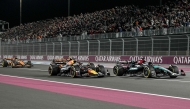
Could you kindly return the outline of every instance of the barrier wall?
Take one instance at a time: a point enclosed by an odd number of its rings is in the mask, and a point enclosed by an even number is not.
[[[73,57],[77,60],[83,62],[108,62],[113,63],[117,61],[128,60],[132,60],[136,61],[143,57],[144,57],[146,61],[151,62],[153,62],[155,64],[178,64],[189,65],[190,63],[190,56],[109,56],[104,55],[100,56],[71,56]],[[68,58],[68,56],[61,56],[45,55],[2,55],[1,54],[0,59],[7,58],[9,58],[16,57],[23,60],[27,60],[44,61],[50,61],[54,59],[55,58]]]

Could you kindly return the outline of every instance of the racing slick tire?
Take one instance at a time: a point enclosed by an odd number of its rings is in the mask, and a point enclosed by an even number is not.
[[[115,66],[114,65],[113,72],[116,76],[123,76],[124,72],[124,70],[122,66]]]
[[[80,68],[77,64],[76,66],[72,66],[70,70],[70,74],[72,78],[76,78],[78,76],[77,71],[80,71]]]
[[[31,62],[32,61],[29,61],[25,64],[29,66],[25,66],[28,68],[31,68],[33,66]]]
[[[2,62],[2,66],[5,67],[9,66],[8,65],[8,62],[4,60]]]
[[[143,71],[143,76],[146,78],[151,78],[152,76],[151,71],[155,69],[151,66],[144,66]]]
[[[14,60],[12,63],[11,61],[11,66],[12,68],[16,68],[16,62]]]
[[[60,71],[59,67],[58,66],[54,66],[50,65],[48,69],[48,72],[50,76],[56,76]]]
[[[105,67],[102,65],[98,65],[96,69],[96,72],[100,72],[104,75],[98,76],[100,77],[104,77],[106,74]]]
[[[90,63],[90,65],[91,69],[95,70],[96,69],[94,63]]]
[[[177,66],[169,66],[169,70],[173,72],[174,73],[175,73],[179,74],[179,70]],[[170,78],[176,78],[178,76],[171,76],[170,74]]]

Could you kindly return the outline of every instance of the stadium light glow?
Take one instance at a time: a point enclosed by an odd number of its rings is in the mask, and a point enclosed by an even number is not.
[[[20,0],[20,26],[22,23],[22,0]]]

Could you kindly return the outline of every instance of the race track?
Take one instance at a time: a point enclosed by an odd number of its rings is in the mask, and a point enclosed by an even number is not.
[[[54,77],[49,76],[47,71],[48,65],[36,65],[32,68],[15,68],[17,69],[9,68],[4,68],[0,67],[0,74],[5,75],[17,76],[21,77],[38,79],[42,80],[46,80],[60,82],[78,84],[90,86],[94,86],[106,88],[124,90],[136,92],[152,94],[166,96],[170,96],[178,98],[185,98],[190,99],[190,73],[187,72],[187,76],[183,77],[178,77],[174,79],[166,78],[159,79],[149,78],[148,79],[140,77],[115,77],[112,72],[112,68],[107,68],[111,73],[111,77],[99,78],[88,78],[90,77],[80,78],[62,77],[52,76]],[[54,108],[57,109],[61,109],[65,108],[70,109],[97,109],[97,107],[103,109],[108,109],[112,108],[121,109],[137,109],[141,107],[137,106],[134,106],[108,102],[104,102],[99,100],[94,99],[89,99],[70,95],[50,92],[46,91],[38,90],[31,88],[21,87],[16,86],[13,84],[8,84],[4,81],[3,83],[0,79],[0,103],[1,109],[8,109],[6,108],[13,109],[17,108],[20,109],[44,109],[42,108],[50,109]],[[7,82],[11,82],[8,79]]]

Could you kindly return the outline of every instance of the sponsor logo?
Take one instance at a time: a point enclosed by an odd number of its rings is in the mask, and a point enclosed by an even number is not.
[[[129,60],[137,61],[141,59],[142,58],[146,58],[144,59],[148,62],[157,63],[163,63],[163,61],[162,56],[143,56],[145,57],[141,56],[131,56],[130,55]]]
[[[121,60],[121,56],[95,56],[95,61],[100,62],[113,62],[120,61]]]
[[[20,59],[27,59],[27,56],[26,55],[22,55],[21,54]]]
[[[77,60],[80,61],[89,61],[89,56],[78,56]]]
[[[178,56],[180,57],[176,56],[173,58],[173,63],[178,64],[190,64],[190,57],[188,57]]]
[[[3,58],[13,58],[13,55],[3,55]]]
[[[52,55],[48,55],[47,58],[47,60],[53,60],[54,58],[54,56]]]
[[[77,60],[75,61],[89,61],[89,56],[70,56],[73,57],[75,59]]]
[[[13,57],[20,59],[20,55],[16,55]]]
[[[30,60],[43,60],[43,56],[35,55],[37,56],[33,55],[30,55]]]
[[[54,56],[55,59],[59,59],[64,57],[63,56]]]

